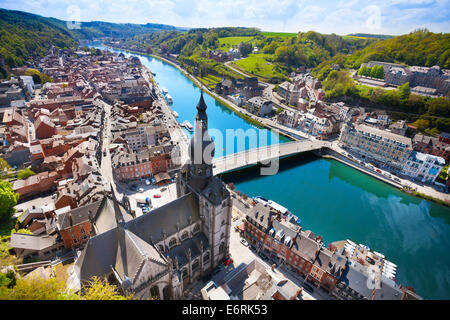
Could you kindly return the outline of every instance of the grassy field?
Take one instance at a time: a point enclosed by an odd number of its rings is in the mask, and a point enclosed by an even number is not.
[[[219,77],[212,75],[208,74],[208,75],[202,78],[198,78],[203,84],[210,88],[214,88],[216,84],[220,82],[222,79]]]
[[[268,79],[275,76],[284,76],[278,72],[274,70],[274,65],[266,59],[273,55],[267,54],[250,54],[248,57],[234,62],[235,66],[247,73],[256,75],[263,78]]]
[[[228,51],[228,49],[232,47],[233,45],[237,45],[242,42],[246,42],[251,40],[255,37],[251,36],[237,36],[233,37],[227,37],[219,38],[219,50]]]
[[[353,36],[342,36],[343,39],[368,39],[367,37]]]
[[[261,32],[261,34],[267,37],[296,37],[297,35],[297,33],[293,33],[277,32],[270,32],[266,31],[268,32]]]

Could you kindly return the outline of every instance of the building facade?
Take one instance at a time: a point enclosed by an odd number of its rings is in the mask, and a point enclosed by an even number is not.
[[[354,152],[358,153],[364,160],[375,162],[397,171],[401,171],[412,151],[412,143],[410,138],[409,138],[362,124],[358,125],[350,125],[346,124],[341,133],[339,140],[344,146]]]

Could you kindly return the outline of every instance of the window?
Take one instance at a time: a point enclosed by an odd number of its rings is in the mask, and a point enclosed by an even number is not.
[[[198,259],[194,261],[192,265],[192,270],[194,271],[198,269],[199,265],[199,261]]]
[[[159,250],[162,252],[164,252],[164,248],[163,245],[158,245]]]
[[[181,237],[181,241],[184,241],[187,237],[188,239],[188,232],[187,231],[183,232],[183,233]]]
[[[171,248],[177,244],[176,238],[172,238],[169,243],[169,248]]]
[[[209,252],[206,252],[203,257],[203,262],[206,263],[209,261],[210,257],[210,256]]]
[[[198,224],[194,226],[193,233],[195,234],[200,231],[200,224]]]

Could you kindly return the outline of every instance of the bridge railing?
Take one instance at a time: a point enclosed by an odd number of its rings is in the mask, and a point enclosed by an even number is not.
[[[301,141],[293,141],[280,144],[266,146],[258,147],[242,151],[237,152],[232,154],[230,154],[217,158],[213,160],[213,163],[225,160],[230,158],[234,158],[239,156],[243,154],[249,154],[256,151],[260,152],[266,149],[270,149],[275,148],[279,150],[281,148],[285,148],[291,145],[300,144],[302,144],[306,142],[312,142],[308,140],[303,140]]]

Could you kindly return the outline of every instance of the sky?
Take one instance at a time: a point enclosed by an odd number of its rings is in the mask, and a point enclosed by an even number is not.
[[[0,0],[0,8],[19,10],[70,21],[102,21],[122,23],[159,23],[183,27],[214,27],[231,26],[256,27],[264,31],[295,32],[312,30],[326,34],[335,33],[341,35],[353,33],[366,33],[398,35],[408,33],[418,28],[426,28],[434,32],[450,32],[450,0],[386,0],[380,1],[344,0],[233,0],[91,0]]]

